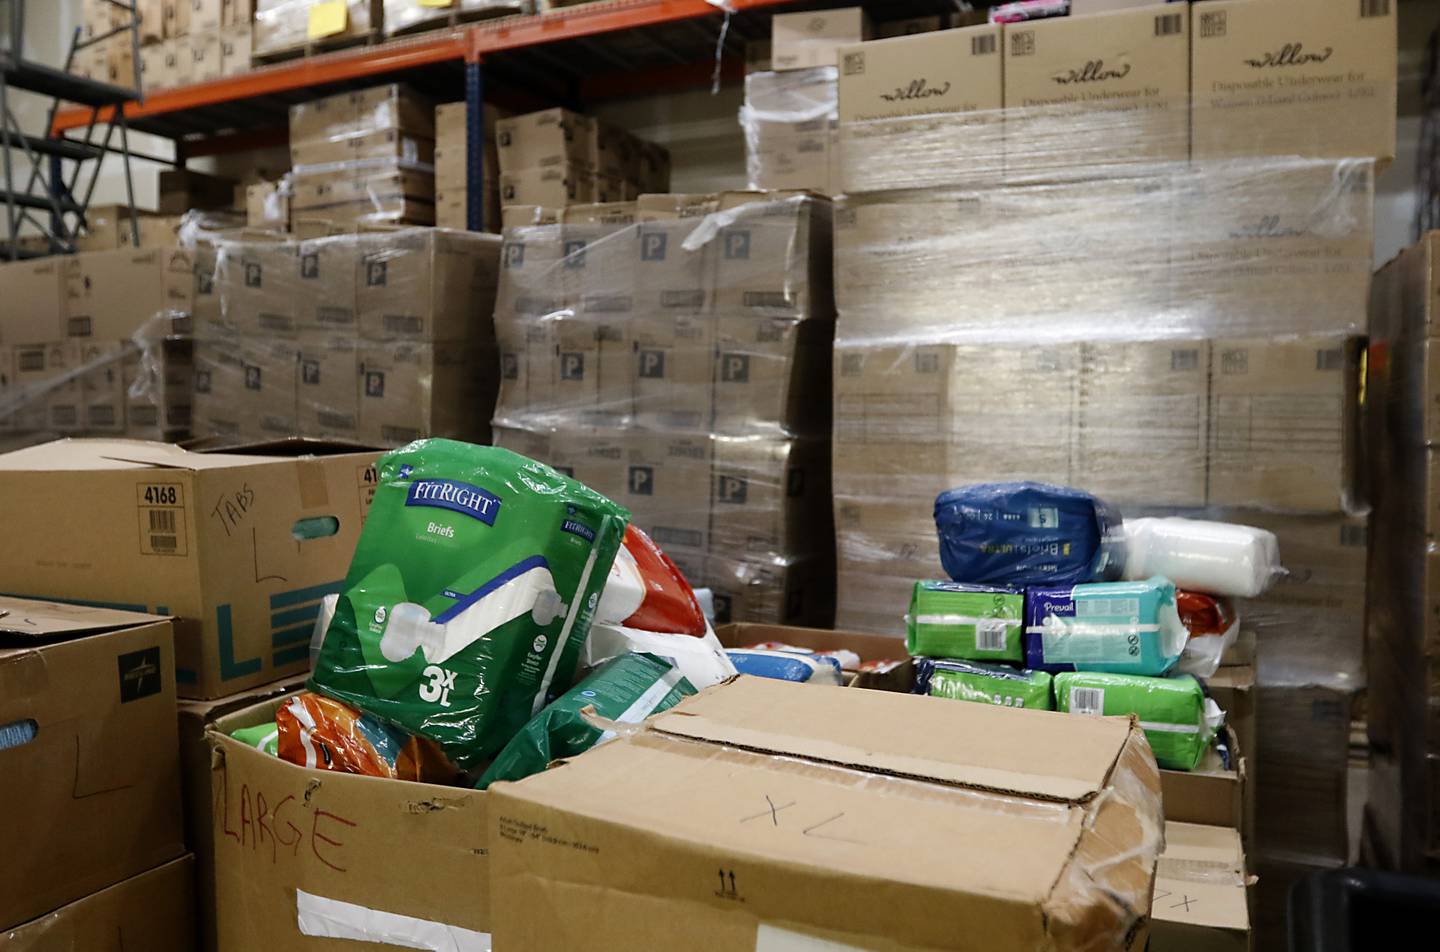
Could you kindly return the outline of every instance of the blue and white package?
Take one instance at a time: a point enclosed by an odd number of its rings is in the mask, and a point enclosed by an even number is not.
[[[804,654],[768,649],[728,649],[727,654],[738,673],[794,682],[837,686],[843,684],[840,663],[836,658],[824,655]]]
[[[1050,672],[1093,671],[1159,676],[1173,667],[1183,651],[1188,633],[1179,617],[1174,583],[1160,576],[1143,581],[1083,584],[1059,587],[1032,587],[1027,590],[1027,614],[1024,641],[1026,667]]]
[[[1033,482],[1013,482],[965,486],[939,494],[934,508],[942,565],[953,580],[961,582],[1024,585],[1074,584],[1120,578],[1126,545],[1120,513],[1098,498],[1079,490]]]

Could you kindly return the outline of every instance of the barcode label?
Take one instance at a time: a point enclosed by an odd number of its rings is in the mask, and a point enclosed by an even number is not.
[[[997,35],[993,33],[971,37],[971,52],[972,56],[978,56],[994,54],[997,49]]]
[[[1070,691],[1069,709],[1071,713],[1094,715],[1103,715],[1104,699],[1104,689],[1098,688],[1073,686]]]
[[[1010,57],[1016,57],[1035,54],[1034,30],[1025,30],[1009,34],[1010,42]]]
[[[1007,621],[1003,619],[985,619],[977,622],[975,630],[975,641],[977,651],[998,652],[1004,651],[1006,646]]]
[[[176,548],[176,537],[172,535],[158,535],[152,534],[149,538],[150,547],[154,552],[164,554],[172,554]]]
[[[1214,38],[1226,36],[1227,32],[1226,12],[1223,11],[1200,13],[1200,38]]]
[[[174,534],[176,530],[175,512],[171,510],[148,510],[150,532]]]
[[[1390,12],[1390,4],[1389,0],[1361,0],[1360,5],[1360,18],[1383,17],[1388,16]]]
[[[1156,16],[1154,20],[1154,36],[1159,37],[1177,35],[1181,33],[1183,28],[1182,16],[1177,13]]]
[[[844,54],[842,61],[842,68],[845,75],[861,75],[865,73],[865,54],[862,52]]]

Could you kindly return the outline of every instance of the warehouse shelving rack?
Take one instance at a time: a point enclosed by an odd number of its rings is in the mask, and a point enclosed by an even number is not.
[[[439,101],[454,100],[462,90],[468,105],[467,138],[474,144],[484,140],[484,110],[480,108],[489,87],[498,102],[525,110],[565,104],[574,108],[606,98],[709,84],[718,66],[721,76],[732,80],[742,74],[745,42],[769,36],[770,16],[777,11],[816,9],[836,4],[807,0],[605,0],[536,14],[485,20],[451,30],[398,39],[383,44],[316,55],[194,85],[148,93],[145,101],[120,106],[129,128],[174,140],[177,165],[198,157],[286,143],[286,118],[289,105],[347,89],[403,79]],[[468,225],[483,229],[481,149],[470,149]],[[900,17],[954,9],[956,0],[886,0],[885,9]],[[91,109],[65,109],[55,115],[51,134],[60,137],[91,122]],[[114,115],[114,107],[99,111],[101,121]]]

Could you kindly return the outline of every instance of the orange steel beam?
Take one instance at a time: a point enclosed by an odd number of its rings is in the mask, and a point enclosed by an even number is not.
[[[315,55],[215,80],[147,94],[145,104],[126,103],[125,114],[130,120],[184,111],[190,108],[209,106],[271,94],[462,59],[467,55],[467,35],[462,30],[419,41]],[[77,106],[57,113],[53,127],[54,134],[91,124],[91,109]],[[100,110],[100,121],[108,121],[113,115],[113,106]]]
[[[572,7],[561,7],[547,13],[534,16],[509,18],[480,23],[471,28],[469,61],[478,61],[486,54],[571,39],[695,18],[721,15],[720,7],[705,0],[613,0],[608,3],[583,4]],[[794,0],[728,0],[727,6],[737,12],[780,6]]]

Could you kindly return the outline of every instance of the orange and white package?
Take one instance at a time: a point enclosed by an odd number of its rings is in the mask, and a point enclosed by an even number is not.
[[[276,713],[277,756],[292,763],[310,768],[429,783],[451,784],[457,782],[457,773],[436,744],[424,738],[411,735],[331,698],[311,692],[302,692],[283,703]]]

